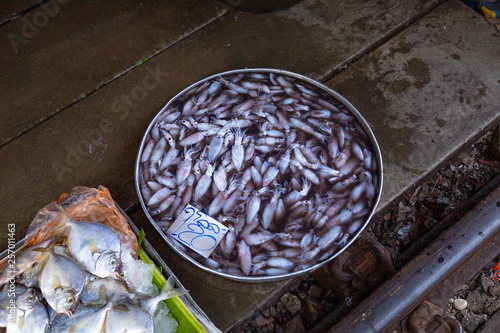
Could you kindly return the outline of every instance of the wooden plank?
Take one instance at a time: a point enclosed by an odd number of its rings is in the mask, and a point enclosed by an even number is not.
[[[0,26],[8,22],[13,18],[15,18],[22,13],[26,12],[33,8],[36,8],[40,0],[21,0],[11,1],[7,0],[0,2]],[[57,1],[53,0],[51,1]]]
[[[361,21],[364,14],[372,17],[377,6],[375,1],[369,7],[369,11],[360,12],[360,7],[346,0],[342,6],[342,16],[330,2],[308,1],[287,11],[263,15],[241,14],[224,17],[167,50],[91,95],[0,149],[0,160],[10,162],[0,164],[0,177],[3,190],[0,194],[0,221],[17,220],[19,234],[23,234],[36,211],[75,185],[96,186],[100,184],[108,186],[123,208],[137,202],[133,177],[135,159],[141,138],[148,124],[154,116],[171,97],[185,87],[208,75],[230,69],[247,67],[273,67],[287,69],[320,79],[345,60],[369,47],[375,42],[373,30],[380,30],[379,38],[385,38],[392,29],[408,18],[408,12],[413,10],[413,15],[419,15],[425,6],[415,6],[422,1],[407,2],[404,9],[392,2],[395,12],[387,13],[388,8],[384,2],[379,9],[393,25],[381,21],[386,30],[376,29],[371,25],[362,25],[366,30],[357,32],[357,42],[348,43],[353,33],[349,30],[342,30],[342,36],[336,25],[344,26],[356,17]],[[337,24],[311,24],[321,19],[322,23],[337,19]],[[7,240],[0,234],[1,245]],[[11,116],[15,113],[11,111],[4,113]],[[94,151],[89,154],[89,147],[94,147]],[[365,36],[364,43],[360,42],[361,36]],[[58,75],[63,76],[68,72],[64,71]],[[18,87],[19,95],[24,90]],[[335,32],[335,41],[331,36]]]
[[[397,36],[326,84],[350,100],[363,115],[371,126],[382,150],[385,179],[382,200],[383,204],[390,202],[444,160],[465,142],[490,124],[494,124],[500,117],[500,101],[497,96],[500,89],[500,65],[498,58],[500,51],[500,34],[476,13],[459,1],[450,1],[440,6],[416,25]]]
[[[145,59],[153,56],[215,18],[225,13],[226,9],[208,2],[178,0],[165,2],[147,1],[109,1],[95,0],[83,2],[53,1],[35,9],[24,16],[0,28],[0,66],[2,70],[0,85],[2,96],[0,100],[0,109],[10,111],[0,113],[0,145],[4,144],[77,101],[99,89],[109,81],[127,71]]]

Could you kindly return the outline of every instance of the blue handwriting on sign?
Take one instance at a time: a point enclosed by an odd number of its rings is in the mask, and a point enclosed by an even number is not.
[[[226,233],[227,229],[221,229],[217,224],[211,223],[205,219],[208,215],[191,207],[186,207],[183,213],[190,214],[176,230],[171,235],[178,238],[177,239],[194,249],[202,251],[208,251],[214,249],[217,244],[217,239],[211,234],[218,234],[222,232]],[[187,230],[180,230],[182,229],[189,229]]]

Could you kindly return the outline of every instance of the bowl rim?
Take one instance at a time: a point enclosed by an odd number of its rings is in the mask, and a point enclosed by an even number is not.
[[[149,221],[171,248],[184,259],[205,271],[218,276],[241,282],[264,282],[277,281],[302,275],[310,272],[328,263],[341,254],[356,241],[368,225],[376,211],[382,194],[383,180],[383,166],[381,153],[379,145],[368,123],[357,109],[346,99],[338,93],[324,84],[303,75],[285,70],[268,68],[246,68],[227,71],[212,75],[198,81],[190,85],[171,98],[152,120],[146,130],[141,141],[136,160],[134,176],[136,191],[142,208]],[[333,254],[327,259],[302,270],[279,275],[269,276],[238,276],[218,271],[208,267],[197,261],[184,252],[175,245],[158,226],[149,213],[142,197],[139,178],[140,161],[142,153],[146,144],[146,140],[157,120],[172,104],[182,97],[185,93],[207,81],[211,81],[221,77],[233,75],[242,73],[270,73],[288,76],[302,80],[330,94],[337,100],[343,104],[355,117],[359,122],[365,131],[369,139],[373,149],[377,163],[377,191],[373,206],[370,213],[363,224],[346,245]]]

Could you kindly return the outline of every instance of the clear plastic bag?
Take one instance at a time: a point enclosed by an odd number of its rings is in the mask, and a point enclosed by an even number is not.
[[[126,247],[137,259],[137,239],[129,225],[126,218],[122,215],[111,196],[109,190],[101,185],[97,188],[91,188],[79,186],[73,188],[71,192],[63,194],[54,202],[51,203],[39,210],[29,227],[25,239],[25,244],[20,248],[23,249],[41,243],[54,237],[64,223],[64,212],[70,216],[75,221],[85,221],[102,223],[111,227],[119,233],[122,246]],[[62,213],[61,208],[65,210]]]

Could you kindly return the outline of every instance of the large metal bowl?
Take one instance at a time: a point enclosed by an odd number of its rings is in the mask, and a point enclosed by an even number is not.
[[[162,236],[166,243],[183,258],[205,271],[219,276],[238,281],[247,282],[259,282],[274,281],[288,278],[304,274],[312,271],[332,260],[346,250],[359,236],[368,225],[379,203],[382,191],[383,179],[383,167],[380,149],[376,139],[371,129],[366,121],[356,108],[347,100],[335,91],[320,83],[312,79],[302,75],[287,71],[275,69],[267,69],[257,68],[255,69],[242,69],[229,71],[213,75],[197,82],[188,87],[179,93],[166,104],[152,121],[148,127],[141,142],[136,163],[135,174],[135,180],[136,190],[142,207],[149,220],[156,229]],[[289,76],[303,81],[329,94],[335,99],[345,105],[361,125],[365,131],[371,143],[377,163],[377,170],[376,193],[372,209],[365,222],[348,243],[341,248],[329,258],[306,269],[285,274],[272,276],[238,276],[220,272],[204,265],[192,258],[176,246],[163,232],[149,213],[141,193],[139,181],[140,159],[146,144],[146,141],[150,132],[157,121],[164,111],[168,109],[174,102],[181,100],[185,93],[207,81],[211,81],[220,77],[235,75],[242,73],[272,73],[285,76]]]

